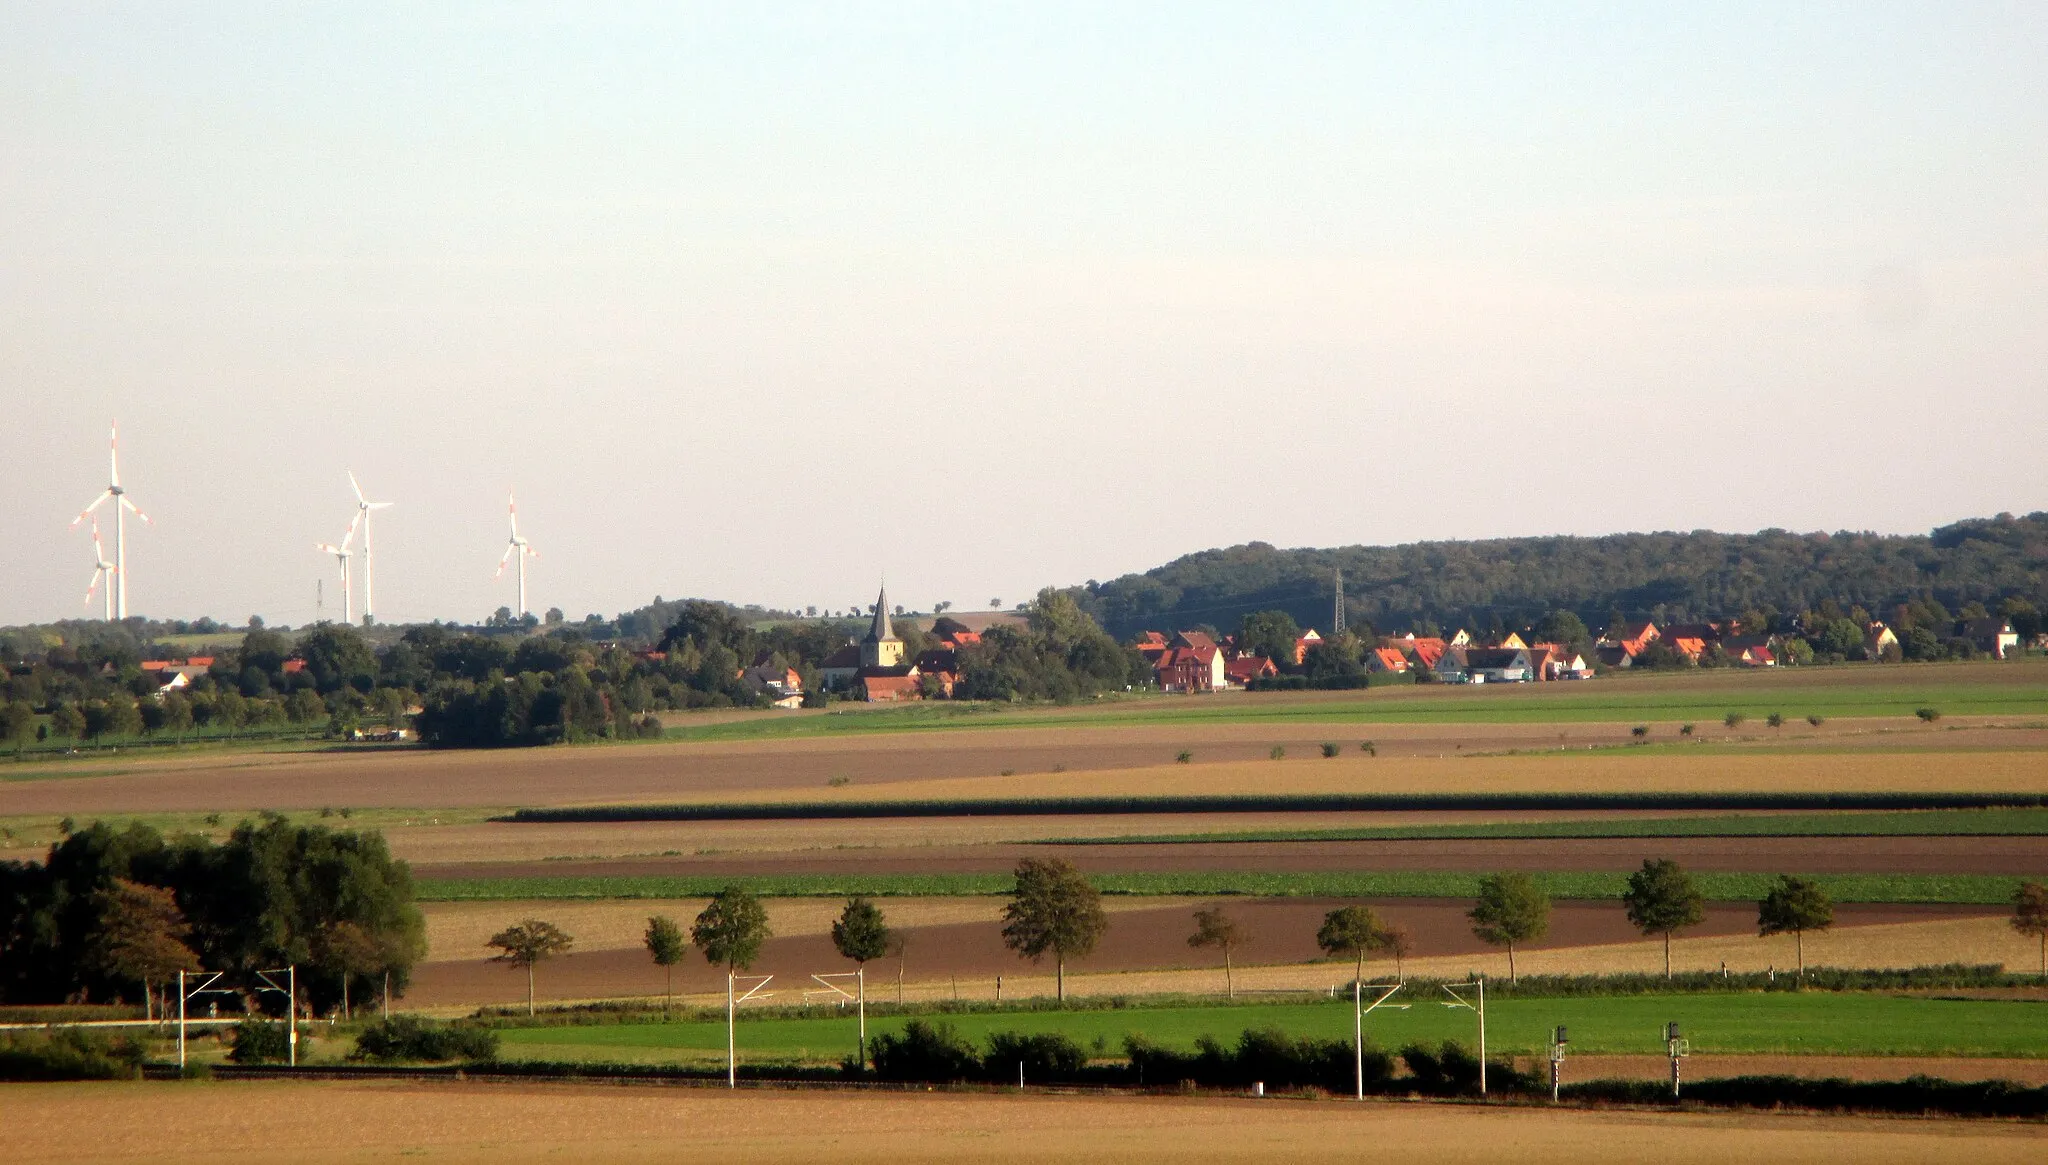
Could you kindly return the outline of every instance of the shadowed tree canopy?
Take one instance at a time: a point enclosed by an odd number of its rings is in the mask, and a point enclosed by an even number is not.
[[[154,1014],[154,988],[178,972],[200,970],[197,954],[183,941],[192,931],[170,890],[117,878],[95,895],[99,928],[91,940],[91,958],[108,977],[130,980],[143,986],[147,1013]]]
[[[2011,927],[2019,933],[2036,938],[2040,952],[2040,973],[2048,979],[2048,884],[2029,880],[2021,883],[2014,892],[2014,912],[2010,920]]]
[[[868,897],[856,895],[847,901],[840,916],[832,925],[831,934],[835,947],[842,956],[862,965],[886,955],[890,949],[891,930],[886,925],[883,913]]]

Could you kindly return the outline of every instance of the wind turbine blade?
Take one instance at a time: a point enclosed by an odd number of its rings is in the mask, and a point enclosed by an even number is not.
[[[103,492],[87,506],[75,517],[70,525],[74,528],[108,500],[109,498],[119,496],[108,490]]]
[[[492,577],[494,581],[501,577],[503,572],[517,546],[508,545]]]
[[[386,501],[387,502],[367,502],[363,504],[365,508],[373,510],[383,509],[391,507],[395,503]]]
[[[540,553],[528,543],[522,541],[520,548],[525,555],[538,559]]]
[[[341,551],[345,552],[350,545],[359,527],[364,520],[363,512],[359,509],[349,525],[347,532],[340,546]]]
[[[120,504],[147,524],[153,524],[145,513],[123,494],[120,499]]]
[[[118,464],[118,425],[110,422],[110,484],[115,487],[119,487]]]
[[[105,567],[96,567],[91,579],[83,601],[82,606],[89,607],[101,581],[106,573]]]
[[[357,497],[359,505],[366,504],[364,496],[357,481],[354,477],[352,471],[347,471],[347,475],[353,491]]]
[[[512,495],[508,492],[508,510],[510,537],[514,542],[518,541],[518,536],[516,514],[516,504]]]

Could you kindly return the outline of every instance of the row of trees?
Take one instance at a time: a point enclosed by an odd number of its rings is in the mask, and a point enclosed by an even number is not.
[[[270,814],[259,822],[243,822],[220,844],[192,835],[167,838],[141,823],[118,831],[99,822],[52,845],[44,862],[0,862],[0,999],[20,1004],[142,997],[152,1009],[165,981],[181,969],[247,972],[290,964],[299,967],[299,981],[312,1008],[347,1010],[352,999],[385,987],[402,994],[413,965],[425,954],[424,921],[415,904],[409,868],[390,856],[381,834],[296,825]]]
[[[1056,963],[1057,998],[1064,1000],[1064,962],[1091,953],[1109,928],[1099,892],[1085,876],[1063,860],[1027,858],[1017,866],[1002,933],[1006,946],[1035,963],[1050,954]],[[644,942],[653,962],[669,971],[668,997],[673,996],[673,971],[693,942],[710,962],[731,972],[749,970],[770,934],[765,908],[742,886],[723,889],[698,916],[686,939],[674,919],[650,916]],[[1547,935],[1553,903],[1535,879],[1522,871],[1482,877],[1474,904],[1467,914],[1474,936],[1507,952],[1511,982],[1517,978],[1516,949]],[[1645,935],[1664,938],[1665,976],[1671,977],[1671,938],[1704,922],[1706,901],[1688,872],[1669,859],[1648,859],[1630,878],[1622,900],[1629,922]],[[1348,905],[1326,913],[1315,940],[1327,957],[1353,959],[1361,981],[1367,957],[1378,953],[1400,961],[1415,951],[1411,934],[1365,905]],[[1809,879],[1784,874],[1756,905],[1759,936],[1794,935],[1797,972],[1804,975],[1803,935],[1832,927],[1835,906],[1823,888]],[[837,951],[860,967],[899,948],[881,910],[865,895],[849,898],[831,933]],[[494,935],[488,944],[501,950],[497,958],[528,970],[528,1013],[533,1011],[532,969],[536,963],[570,946],[572,939],[546,921],[530,920]],[[1221,952],[1228,994],[1234,998],[1234,953],[1251,938],[1244,926],[1220,905],[1196,909],[1189,947]],[[2041,943],[2042,974],[2048,975],[2048,885],[2029,880],[2016,889],[2011,927]]]

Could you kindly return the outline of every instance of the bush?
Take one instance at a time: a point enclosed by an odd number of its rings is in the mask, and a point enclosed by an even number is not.
[[[1235,1047],[1227,1047],[1206,1036],[1197,1041],[1197,1049],[1191,1053],[1162,1048],[1137,1035],[1127,1037],[1125,1046],[1135,1083],[1145,1086],[1168,1086],[1178,1084],[1242,1088],[1259,1081],[1274,1089],[1312,1087],[1334,1092],[1350,1092],[1353,1088],[1354,1056],[1349,1041],[1289,1037],[1278,1030],[1243,1031]],[[1393,1076],[1393,1057],[1369,1045],[1364,1052],[1365,1087],[1370,1091],[1387,1091]]]
[[[1340,747],[1337,743],[1326,742],[1321,745],[1321,751],[1324,758],[1334,758],[1338,756],[1340,752]]]
[[[351,1059],[382,1061],[446,1061],[453,1060],[486,1061],[495,1060],[501,1040],[497,1032],[468,1024],[437,1024],[411,1016],[400,1016],[370,1024],[359,1034]]]
[[[233,1030],[233,1045],[229,1053],[229,1059],[237,1063],[256,1063],[284,1061],[290,1058],[289,1035],[283,1022],[259,1017],[242,1020]]]
[[[1418,1043],[1403,1047],[1400,1056],[1410,1072],[1412,1089],[1426,1094],[1452,1096],[1478,1094],[1480,1079],[1480,1060],[1462,1044],[1452,1039],[1434,1048]],[[1535,1091],[1539,1085],[1535,1078],[1516,1069],[1510,1060],[1496,1059],[1487,1063],[1487,1081],[1489,1094]]]
[[[946,1083],[970,1079],[980,1074],[981,1060],[970,1043],[949,1023],[911,1020],[900,1034],[882,1034],[874,1037],[870,1043],[875,1075],[884,1080]]]
[[[1002,1082],[1016,1080],[1018,1065],[1022,1064],[1025,1079],[1032,1082],[1070,1082],[1080,1077],[1087,1066],[1087,1054],[1078,1043],[1062,1033],[1027,1034],[1010,1032],[1000,1032],[989,1035],[989,1051],[982,1061],[983,1075],[991,1081]]]
[[[2003,1080],[1961,1082],[1921,1076],[1892,1081],[1860,1081],[1779,1076],[1744,1076],[1704,1080],[1683,1086],[1682,1098],[1685,1103],[1731,1107],[1791,1107],[1818,1110],[2022,1118],[2048,1116],[2048,1087],[2033,1088]],[[1671,1104],[1669,1085],[1663,1082],[1607,1079],[1567,1085],[1560,1091],[1563,1098],[1636,1104]]]
[[[1915,715],[1924,722],[1931,723],[1939,720],[1942,714],[1938,709],[1927,707],[1916,709]]]
[[[140,1043],[126,1037],[112,1037],[82,1029],[60,1029],[56,1030],[0,1033],[0,1080],[23,1081],[119,1080],[139,1078],[144,1056]]]

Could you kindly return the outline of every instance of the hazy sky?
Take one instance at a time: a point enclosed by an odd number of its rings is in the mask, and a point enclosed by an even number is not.
[[[2048,5],[2018,4],[1076,4],[836,5],[2,3],[0,31],[0,624],[77,615],[93,559],[71,516],[104,485],[106,422],[121,421],[124,481],[157,524],[130,536],[133,612],[304,623],[334,562],[312,549],[347,527],[350,467],[391,508],[377,526],[379,617],[477,619],[513,597],[509,577],[493,586],[509,485],[535,547],[532,606],[612,613],[662,594],[839,608],[869,598],[884,571],[897,602],[972,607],[1252,538],[1299,546],[1672,527],[1921,530],[1959,517],[2048,507]]]

